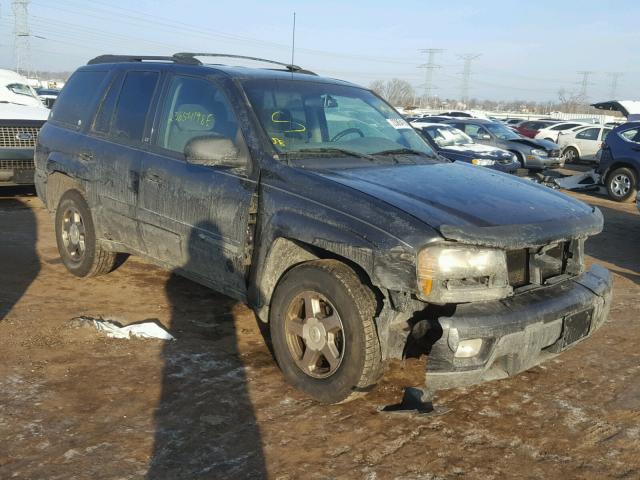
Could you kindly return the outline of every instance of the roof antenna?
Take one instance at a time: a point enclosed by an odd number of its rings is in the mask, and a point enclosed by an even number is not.
[[[291,66],[295,65],[294,61],[295,47],[295,38],[296,18],[296,12],[293,12],[293,22],[292,37],[292,41],[291,62]],[[291,69],[292,73],[293,75],[293,69],[292,71]]]

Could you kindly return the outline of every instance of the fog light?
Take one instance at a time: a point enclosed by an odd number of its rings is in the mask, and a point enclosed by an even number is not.
[[[480,351],[482,345],[482,341],[481,337],[476,339],[465,340],[459,341],[457,348],[455,352],[455,357],[462,358],[468,358],[476,356]]]

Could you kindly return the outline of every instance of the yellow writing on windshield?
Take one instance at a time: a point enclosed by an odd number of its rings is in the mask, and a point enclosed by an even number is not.
[[[281,147],[285,147],[285,142],[281,139],[277,137],[272,137],[271,140],[274,145]]]
[[[288,130],[284,130],[284,133],[301,133],[306,131],[306,128],[304,124],[291,120],[283,119],[284,114],[280,111],[276,111],[272,113],[271,120],[274,123],[288,123],[292,128]]]

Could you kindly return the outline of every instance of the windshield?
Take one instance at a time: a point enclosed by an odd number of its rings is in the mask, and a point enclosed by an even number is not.
[[[491,133],[499,139],[504,140],[512,140],[521,138],[521,136],[509,128],[500,123],[495,122],[493,123],[488,123],[484,125]]]
[[[447,127],[428,127],[421,129],[440,147],[459,146],[473,143],[473,140],[463,132],[455,128]]]
[[[355,87],[310,81],[282,80],[250,80],[242,83],[252,106],[264,130],[277,151],[289,155],[311,155],[323,152],[339,155],[355,154],[363,157],[379,154],[417,154],[436,158],[435,154],[423,138],[393,109],[370,91]]]
[[[6,86],[10,91],[16,94],[37,98],[37,96],[34,91],[29,85],[17,83],[13,83]]]

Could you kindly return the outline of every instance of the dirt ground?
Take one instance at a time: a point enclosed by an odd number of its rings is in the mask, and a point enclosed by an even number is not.
[[[568,479],[640,479],[640,217],[633,204],[618,204],[592,194],[575,196],[602,209],[606,220],[604,232],[587,243],[588,262],[606,265],[615,275],[614,301],[608,322],[591,338],[553,360],[511,379],[440,394],[438,402],[452,410],[444,416],[425,418],[377,414],[376,407],[398,401],[403,387],[423,383],[424,361],[395,362],[377,389],[362,399],[340,406],[319,405],[285,384],[262,339],[256,319],[247,307],[133,257],[111,275],[89,280],[78,279],[67,273],[58,257],[51,219],[38,199],[28,191],[3,190],[0,203],[0,479],[226,479],[262,478],[281,479],[499,479],[503,478]],[[69,327],[70,320],[80,315],[101,316],[127,324],[156,318],[177,337],[177,341],[109,339],[90,329]]]

